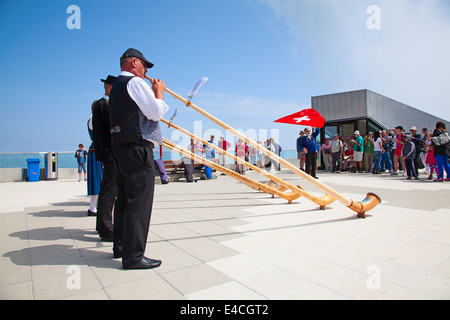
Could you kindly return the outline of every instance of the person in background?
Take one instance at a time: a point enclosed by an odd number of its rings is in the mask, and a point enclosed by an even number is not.
[[[345,142],[343,145],[344,152],[343,156],[343,160],[342,171],[351,171],[353,165],[353,161],[354,151],[352,147],[351,147]]]
[[[318,179],[316,175],[317,157],[317,149],[318,147],[316,139],[320,132],[320,128],[316,128],[313,134],[310,129],[307,128],[304,130],[305,134],[301,139],[300,146],[303,150],[305,154],[305,172],[315,178]]]
[[[339,173],[341,169],[341,161],[343,154],[343,144],[341,140],[339,139],[339,135],[335,134],[332,141],[330,143],[331,147],[332,167],[332,173],[337,172]]]
[[[438,166],[438,170],[439,174],[437,179],[432,180],[436,182],[440,182],[444,181],[444,170],[447,175],[446,181],[450,181],[450,165],[448,159],[447,149],[449,146],[448,144],[444,145],[440,145],[438,146],[433,143],[434,149],[434,155]],[[446,124],[442,121],[436,122],[436,127],[433,133],[433,137],[437,137],[441,135],[448,134],[446,130]]]
[[[205,144],[203,145],[205,154],[207,159],[215,163],[216,163],[215,153],[215,149]],[[211,135],[210,138],[209,143],[214,145],[214,140],[215,136],[213,135]]]
[[[428,154],[428,135],[429,137],[428,129],[429,128],[425,127],[423,128],[422,129],[422,142],[423,148],[421,154],[420,152],[421,158],[423,163],[425,163],[425,169],[424,173],[427,174],[430,172],[429,167],[426,163],[426,161]]]
[[[296,142],[297,148],[297,159],[299,159],[299,168],[304,171],[304,152],[302,148],[300,147],[300,143],[301,139],[304,135],[305,134],[303,130],[298,134],[300,135]]]
[[[355,138],[350,141],[353,143],[353,149],[354,153],[353,158],[353,165],[352,172],[356,172],[357,171],[360,173],[364,172],[363,171],[363,163],[364,143],[364,139],[360,136],[360,131],[356,130],[354,133]]]
[[[258,152],[256,148],[250,145],[248,148],[249,150],[249,161],[251,164],[256,166],[257,164],[257,156]]]
[[[84,173],[84,180],[87,181],[87,169],[86,165],[87,159],[87,152],[84,148],[84,144],[79,144],[79,148],[75,153],[75,157],[77,160],[78,165],[79,183],[82,179],[82,173]]]
[[[202,143],[199,141],[195,141],[195,142],[192,147],[192,152],[197,155],[201,157],[203,157],[204,148]],[[192,144],[192,139],[191,142]]]
[[[90,136],[91,140],[91,144],[89,148],[87,160],[87,193],[90,197],[90,206],[87,212],[88,216],[97,216],[97,202],[103,175],[102,172],[102,163],[96,160],[94,144],[93,139],[93,132],[92,117],[90,117],[87,124],[88,128],[88,132]],[[97,100],[92,103],[91,109],[93,114],[95,105],[96,105],[98,100]]]
[[[379,131],[375,131],[373,141],[374,139],[374,158],[375,162],[372,171],[373,174],[380,174],[380,164],[382,160],[382,157],[385,152],[385,149],[383,148],[383,144],[380,133]]]
[[[407,180],[411,180],[413,175],[415,178],[415,180],[419,180],[419,178],[416,174],[416,171],[414,167],[414,161],[416,152],[414,143],[412,142],[411,135],[405,133],[403,141],[402,155],[406,168],[407,176]]]
[[[433,180],[433,172],[437,173],[436,174],[436,178],[440,177],[439,176],[438,167],[434,154],[434,147],[432,143],[432,136],[431,132],[428,136],[426,143],[427,149],[426,165],[429,170],[429,175],[428,180]]]
[[[263,148],[265,148],[261,141],[257,141],[258,144],[258,151],[259,165],[260,168],[264,168],[265,166],[265,154],[263,152],[259,151],[260,150]]]
[[[243,141],[242,139],[238,139],[235,150],[236,156],[238,158],[245,161],[247,156],[248,156],[248,149],[246,145]],[[245,165],[238,163],[236,165],[236,171],[241,174],[245,174],[246,168],[247,168]]]
[[[103,170],[103,176],[98,197],[97,216],[97,230],[102,241],[112,241],[113,237],[113,211],[114,205],[117,195],[117,178],[116,171],[111,151],[111,138],[109,112],[109,95],[116,78],[115,76],[108,75],[106,80],[100,79],[104,84],[104,88],[105,92],[103,96],[97,103],[94,108],[92,120],[93,128],[93,138],[95,150],[95,156],[97,160],[102,162]]]
[[[270,141],[274,148],[274,151],[273,151],[277,156],[281,157],[281,150],[282,150],[281,146],[277,143],[275,142],[274,138],[271,138]],[[272,164],[275,169],[275,171],[280,171],[280,164],[276,161],[272,159]]]
[[[382,155],[382,158],[380,166],[380,172],[384,172],[386,166],[389,171],[391,174],[393,168],[390,154],[391,152],[391,148],[393,145],[392,139],[388,134],[386,130],[382,130],[381,133],[380,137],[382,141],[382,146],[385,151]]]
[[[374,136],[373,132],[369,132],[364,139],[364,164],[365,172],[371,172],[373,167],[374,157],[374,143],[373,136]]]
[[[227,141],[225,140],[223,135],[221,135],[219,140],[218,143],[218,147],[221,149],[226,151],[230,148],[231,144]],[[224,167],[226,166],[226,162],[227,158],[225,154],[220,153],[219,156],[219,165],[223,166]],[[222,173],[221,175],[226,175]]]
[[[396,144],[393,163],[394,169],[393,175],[398,175],[399,165],[399,161],[401,161],[403,168],[404,171],[405,169],[405,162],[403,157],[402,156],[402,150],[404,143],[404,136],[405,136],[403,127],[402,126],[398,126],[396,127],[395,128],[395,135],[393,139],[393,140]]]
[[[332,167],[331,147],[331,145],[329,139],[327,138],[324,143],[321,147],[320,150],[321,150],[324,163],[326,172],[327,171],[331,171]]]
[[[423,145],[423,138],[421,134],[417,133],[417,129],[415,126],[411,126],[409,130],[411,135],[411,139],[415,146],[416,154],[415,152],[414,166],[416,171],[416,175],[419,176],[419,169],[423,169],[425,167],[422,161],[421,157]]]

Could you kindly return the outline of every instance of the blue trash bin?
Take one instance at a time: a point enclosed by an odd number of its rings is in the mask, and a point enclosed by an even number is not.
[[[212,171],[210,167],[206,166],[204,166],[206,177],[207,179],[211,179],[212,177]]]
[[[40,161],[40,159],[36,158],[29,158],[31,159],[27,159],[28,167],[28,181],[31,182],[35,182],[39,181],[40,165],[39,167]]]

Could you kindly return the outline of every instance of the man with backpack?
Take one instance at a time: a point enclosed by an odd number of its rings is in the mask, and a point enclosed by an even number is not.
[[[77,150],[75,154],[75,158],[77,159],[78,165],[79,183],[82,179],[82,172],[84,172],[84,181],[87,181],[87,169],[86,165],[87,159],[87,152],[84,148],[84,146],[83,144],[79,144],[79,149]]]

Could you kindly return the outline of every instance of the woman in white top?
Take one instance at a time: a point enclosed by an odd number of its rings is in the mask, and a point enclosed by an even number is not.
[[[374,134],[374,157],[375,161],[372,172],[374,174],[380,174],[380,165],[382,157],[382,156],[385,151],[382,145],[382,142],[379,131],[375,131]]]

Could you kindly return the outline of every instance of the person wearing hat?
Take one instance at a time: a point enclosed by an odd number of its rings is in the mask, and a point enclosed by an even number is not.
[[[336,172],[339,173],[341,169],[341,161],[343,154],[343,144],[341,140],[339,138],[339,134],[335,134],[332,141],[330,142],[331,146],[332,166],[332,173]]]
[[[93,128],[93,139],[96,159],[102,163],[103,176],[98,197],[97,212],[97,220],[96,229],[102,241],[106,241],[111,242],[113,238],[113,225],[112,212],[117,194],[116,174],[111,151],[111,138],[109,112],[109,96],[116,77],[109,74],[106,79],[100,79],[104,84],[105,95],[98,101],[94,107],[92,120]]]
[[[360,131],[356,130],[354,133],[355,138],[350,141],[353,142],[353,148],[354,152],[353,159],[353,166],[352,170],[354,173],[357,169],[361,174],[363,171],[363,163],[364,143],[364,139],[360,136]]]
[[[316,175],[317,161],[317,153],[318,147],[316,139],[320,132],[320,128],[316,128],[312,134],[311,131],[315,128],[308,129],[310,128],[305,128],[304,131],[305,135],[301,139],[300,146],[303,150],[305,154],[305,173],[310,175],[316,179],[319,179]]]
[[[110,93],[110,103],[109,103],[112,152],[117,172],[118,193],[114,211],[113,250],[115,258],[122,258],[122,268],[127,269],[149,269],[161,266],[161,260],[151,259],[144,256],[150,224],[153,202],[155,179],[155,166],[153,148],[158,144],[162,144],[162,136],[159,121],[169,109],[164,100],[164,91],[166,86],[161,79],[150,79],[151,87],[144,80],[148,69],[153,67],[153,63],[147,60],[139,50],[131,48],[124,52],[120,59],[121,73],[116,80]]]

